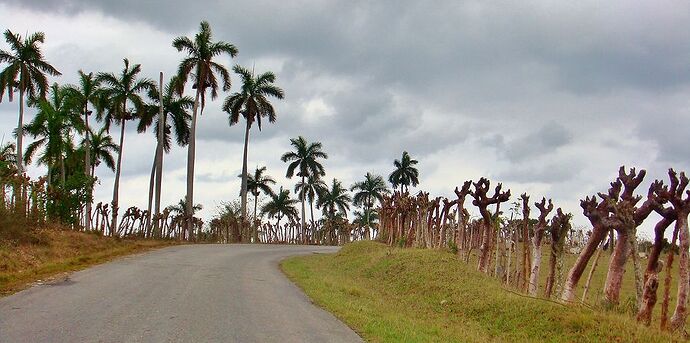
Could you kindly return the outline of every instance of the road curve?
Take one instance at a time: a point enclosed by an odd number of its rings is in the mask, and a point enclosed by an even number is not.
[[[278,262],[286,256],[316,252],[335,252],[338,248],[307,246],[248,245],[187,245],[171,247],[140,255],[128,257],[71,274],[67,279],[53,284],[36,286],[0,300],[0,342],[259,342],[362,342],[361,338],[329,313],[313,305],[307,297],[280,272]]]

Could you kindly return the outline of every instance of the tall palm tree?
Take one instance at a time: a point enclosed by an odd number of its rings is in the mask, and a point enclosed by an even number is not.
[[[174,129],[174,137],[177,144],[183,147],[187,145],[189,141],[191,116],[188,112],[193,107],[194,101],[190,96],[183,96],[176,92],[178,79],[175,75],[167,84],[161,94],[156,88],[150,89],[148,93],[151,102],[145,106],[145,110],[140,117],[137,129],[139,133],[145,132],[149,126],[154,125],[154,132],[157,138],[162,133],[162,139],[161,144],[157,144],[151,170],[148,207],[147,228],[150,221],[152,210],[152,204],[154,196],[154,181],[157,169],[162,174],[163,154],[158,150],[162,148],[165,153],[170,153],[171,145]],[[160,183],[156,184],[156,213],[158,214],[160,210]],[[163,130],[161,133],[160,116],[161,112],[163,112]],[[163,106],[162,111],[159,104],[162,95]],[[172,122],[171,126],[168,122]]]
[[[7,143],[0,146],[0,209],[4,209],[6,205],[5,199],[7,182],[7,178],[11,177],[17,173],[16,164],[16,158],[15,145],[12,143]]]
[[[310,213],[311,225],[313,231],[315,228],[315,223],[313,213],[314,202],[319,194],[324,191],[327,187],[326,183],[317,175],[311,175],[306,179],[306,183],[301,181],[296,184],[295,189],[295,193],[299,194],[300,198],[304,196],[310,204]]]
[[[343,187],[342,182],[334,178],[330,187],[322,191],[319,195],[317,203],[317,207],[322,209],[324,213],[329,220],[335,219],[338,211],[343,217],[347,217],[347,211],[349,210],[352,199],[349,194],[347,188]]]
[[[246,217],[247,197],[248,188],[247,179],[247,163],[249,134],[252,123],[256,120],[259,131],[261,131],[261,123],[262,117],[267,118],[270,124],[276,122],[276,114],[273,106],[267,98],[272,97],[279,99],[284,99],[284,93],[282,89],[274,85],[276,76],[271,72],[266,72],[260,75],[255,78],[252,72],[242,66],[236,65],[233,69],[235,73],[239,74],[242,79],[243,84],[240,92],[236,92],[226,98],[222,109],[229,114],[229,123],[231,127],[240,121],[240,114],[246,121],[243,160],[241,191],[241,210],[244,217]]]
[[[371,225],[368,216],[376,201],[382,202],[383,195],[390,193],[382,176],[378,175],[372,175],[371,173],[367,173],[364,180],[354,183],[350,189],[352,191],[356,191],[353,198],[353,203],[357,206],[363,206],[365,211],[361,212],[366,215],[366,235],[367,239],[370,239],[370,231]]]
[[[81,110],[83,114],[83,119],[85,125],[83,147],[84,145],[84,175],[90,175],[91,167],[90,130],[88,117],[93,112],[89,110],[89,103],[96,107],[100,106],[100,83],[92,72],[87,74],[79,69],[79,85],[69,85],[65,87],[66,92],[69,101],[73,103],[76,108]],[[91,200],[86,202],[85,225],[86,228],[90,228],[91,208]],[[89,198],[93,190],[91,186],[88,190]]]
[[[317,159],[327,159],[328,157],[326,153],[322,151],[322,145],[320,142],[308,143],[303,136],[299,136],[290,140],[292,146],[295,150],[284,153],[281,157],[282,162],[291,162],[288,166],[286,174],[287,179],[292,177],[297,169],[296,175],[301,177],[301,183],[304,183],[306,178],[312,175],[317,176],[325,176],[325,171],[323,166]],[[300,194],[301,208],[301,229],[303,235],[305,228],[305,193]]]
[[[213,42],[211,29],[208,22],[202,21],[200,25],[200,31],[192,38],[181,36],[174,39],[172,45],[179,51],[184,51],[187,55],[181,62],[178,69],[178,93],[182,93],[189,76],[193,77],[193,88],[196,89],[188,149],[187,172],[187,203],[191,214],[193,199],[194,165],[195,161],[195,145],[197,113],[204,111],[206,90],[210,90],[212,99],[217,98],[219,85],[216,73],[221,77],[223,91],[229,90],[231,86],[230,75],[226,68],[212,59],[225,54],[235,58],[239,50],[233,45],[224,41]],[[186,226],[188,230],[192,227],[189,221]],[[197,110],[201,107],[201,111]]]
[[[105,128],[101,128],[97,133],[92,132],[90,133],[91,141],[89,146],[90,148],[90,155],[93,156],[93,161],[91,164],[90,177],[95,178],[95,168],[99,166],[103,162],[107,167],[113,171],[115,171],[115,160],[113,155],[119,151],[118,145],[114,143],[112,136],[109,135]],[[83,145],[86,142],[82,142]]]
[[[411,158],[407,151],[403,151],[401,160],[394,160],[394,165],[396,169],[389,175],[389,180],[395,189],[399,184],[400,188],[400,191],[403,192],[403,186],[405,191],[409,190],[409,185],[415,186],[419,184],[418,175],[418,170],[414,167],[419,161],[411,159]]]
[[[141,64],[135,64],[130,67],[129,59],[123,59],[124,67],[119,75],[112,73],[99,73],[97,79],[102,85],[102,95],[107,103],[104,119],[107,130],[113,121],[119,122],[120,128],[120,135],[119,146],[114,185],[112,205],[111,235],[115,235],[117,231],[117,224],[119,197],[119,187],[121,171],[121,166],[124,143],[125,125],[127,121],[135,118],[142,114],[145,110],[145,104],[140,94],[156,87],[152,80],[145,78],[138,78],[138,75],[141,71]],[[130,103],[133,107],[129,107]]]
[[[269,218],[277,217],[276,227],[279,228],[281,218],[285,216],[292,220],[298,217],[297,210],[294,205],[299,201],[290,198],[289,191],[284,189],[281,187],[278,193],[271,195],[271,199],[265,204],[262,206],[261,211],[262,215],[268,215]]]
[[[36,140],[28,145],[24,157],[24,162],[29,165],[39,149],[44,148],[38,159],[38,164],[46,165],[48,169],[48,185],[51,185],[51,179],[55,168],[60,168],[59,172],[61,184],[65,184],[65,162],[66,154],[73,148],[72,137],[73,129],[81,132],[84,128],[79,112],[73,110],[68,102],[65,89],[54,83],[51,87],[50,99],[35,100],[38,108],[38,113],[30,123],[24,126],[22,131],[27,133]]]
[[[264,165],[263,167],[255,169],[254,174],[247,175],[247,189],[254,197],[254,213],[253,217],[255,221],[257,218],[258,196],[262,193],[270,196],[274,194],[274,193],[270,185],[275,185],[276,181],[271,177],[264,174],[267,168]],[[254,242],[258,242],[258,227],[254,227],[252,231]],[[238,177],[242,178],[242,173]]]
[[[3,34],[12,52],[0,50],[0,62],[9,64],[0,74],[0,100],[1,102],[7,89],[9,101],[12,101],[14,91],[19,90],[19,116],[17,130],[17,157],[16,162],[18,173],[23,173],[22,159],[23,145],[23,135],[22,135],[25,95],[31,98],[45,98],[47,90],[49,86],[46,74],[53,76],[62,75],[59,71],[46,62],[38,44],[44,42],[44,33],[40,32],[33,33],[24,39],[19,35],[7,30]]]

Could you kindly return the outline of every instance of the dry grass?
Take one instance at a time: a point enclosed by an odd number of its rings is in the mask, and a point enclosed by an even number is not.
[[[93,234],[63,230],[52,228],[39,230],[25,230],[20,239],[3,237],[0,241],[0,295],[5,295],[13,293],[25,288],[35,281],[53,277],[61,273],[83,269],[89,266],[105,262],[117,257],[145,251],[152,249],[177,244],[172,241],[139,240],[127,239],[116,239]]]
[[[361,242],[345,246],[338,254],[305,256],[288,259],[282,265],[283,269],[316,303],[332,312],[362,335],[366,340],[374,342],[476,342],[499,341],[527,342],[536,341],[559,342],[636,342],[670,341],[674,338],[655,329],[638,325],[631,316],[623,313],[600,311],[578,306],[570,307],[542,299],[529,298],[509,291],[497,280],[477,272],[473,264],[467,265],[448,252],[436,250],[398,249],[372,242]],[[605,273],[606,260],[603,255],[600,264],[600,272]],[[595,286],[590,294],[597,297],[600,291]],[[595,275],[595,283],[601,278]]]

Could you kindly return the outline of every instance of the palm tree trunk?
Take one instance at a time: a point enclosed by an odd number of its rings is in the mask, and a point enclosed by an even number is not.
[[[367,226],[365,236],[366,234],[366,239],[368,240],[372,239],[370,237],[370,205],[368,201],[365,209],[366,213],[365,215],[366,217],[366,224]]]
[[[314,220],[313,207],[313,198],[311,202],[310,200],[310,211],[311,229],[311,234],[310,241],[314,242],[314,238],[316,235],[316,229]]]
[[[185,221],[185,233],[187,233],[191,236],[190,230],[192,229],[191,222],[192,214],[194,183],[195,150],[195,137],[197,118],[199,104],[200,94],[203,88],[203,85],[197,83],[197,88],[193,110],[193,114],[188,147],[187,176],[187,184],[186,205],[185,214],[187,217]],[[199,80],[203,80],[202,75],[199,75]],[[183,234],[183,239],[185,238],[185,234]]]
[[[241,185],[241,213],[242,225],[244,225],[246,221],[247,205],[247,164],[248,146],[250,127],[250,122],[247,118],[246,124],[244,144],[243,155],[242,178]]]
[[[16,163],[19,176],[23,173],[23,166],[22,162],[23,158],[23,148],[22,144],[23,140],[23,127],[24,105],[24,90],[23,83],[19,90],[20,95],[19,106],[20,107],[19,111],[18,126],[17,142],[16,159]]]
[[[300,196],[301,200],[301,234],[304,235],[306,223],[305,225],[305,193],[307,193],[303,191]],[[302,184],[304,187],[305,178],[303,174],[302,177]]]
[[[148,203],[146,221],[146,228],[147,234],[150,233],[152,212],[154,193],[155,175],[157,164],[158,147],[157,145],[150,175]]]
[[[254,204],[253,223],[253,227],[254,243],[260,243],[258,232],[257,217],[258,193],[253,196],[255,197]]]
[[[121,123],[121,129],[118,155],[114,185],[112,205],[112,219],[110,225],[111,233],[110,231],[111,236],[116,236],[118,229],[118,222],[117,224],[118,215],[119,187],[121,171],[121,166],[123,150],[123,146],[125,130],[125,126],[126,120],[122,118]]]
[[[159,237],[163,234],[160,231],[158,216],[160,215],[161,205],[162,179],[163,157],[163,137],[166,125],[166,115],[164,114],[163,91],[163,73],[160,71],[159,90],[159,129],[157,142],[156,159],[156,170],[155,193],[155,210],[156,220],[154,224],[154,235],[158,235]]]
[[[84,107],[85,133],[85,167],[84,171],[85,175],[89,175],[90,167],[90,143],[88,115],[88,101]],[[91,225],[90,221],[91,217],[91,205],[92,200],[93,184],[89,183],[88,192],[85,211],[85,215],[84,226],[85,230],[91,230]]]

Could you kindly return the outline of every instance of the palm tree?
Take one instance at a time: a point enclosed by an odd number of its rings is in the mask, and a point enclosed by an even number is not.
[[[12,53],[0,49],[0,62],[9,64],[0,74],[0,102],[3,98],[5,90],[7,90],[9,100],[12,101],[15,89],[19,91],[19,117],[17,129],[17,156],[16,163],[18,172],[23,173],[22,159],[23,147],[22,143],[23,139],[22,133],[25,95],[31,98],[45,98],[47,90],[49,86],[46,74],[53,76],[62,75],[59,71],[46,62],[38,44],[44,42],[44,33],[40,32],[33,33],[24,39],[19,35],[6,30],[4,34],[5,39],[10,46]]]
[[[261,121],[262,117],[268,118],[269,123],[274,123],[276,120],[276,114],[273,106],[268,100],[269,97],[274,97],[278,99],[283,99],[284,93],[282,89],[274,85],[276,76],[271,72],[266,72],[254,78],[253,73],[243,67],[237,65],[232,69],[241,76],[243,84],[240,92],[236,92],[226,98],[222,109],[229,114],[229,122],[231,127],[239,122],[240,116],[244,117],[246,123],[244,144],[243,161],[241,192],[241,210],[244,217],[246,217],[247,197],[248,188],[247,179],[247,162],[249,135],[251,126],[256,120],[259,131],[261,131]]]
[[[80,113],[73,110],[68,103],[65,89],[54,83],[51,87],[50,100],[40,99],[35,102],[39,110],[37,114],[31,122],[23,127],[22,131],[27,133],[36,140],[28,145],[24,157],[24,161],[28,166],[40,148],[44,148],[38,159],[38,164],[46,165],[48,169],[48,185],[50,186],[54,168],[59,167],[60,183],[64,185],[66,176],[65,169],[65,160],[67,152],[73,149],[71,133],[73,129],[81,132],[84,127],[80,117]]]
[[[239,50],[233,45],[222,41],[212,42],[212,33],[208,22],[202,21],[200,25],[200,31],[195,35],[194,40],[184,36],[174,38],[172,45],[179,51],[184,51],[188,54],[181,62],[178,69],[179,82],[177,91],[181,94],[189,77],[193,77],[193,88],[196,89],[188,149],[187,172],[187,202],[189,207],[193,202],[193,193],[196,127],[198,110],[200,105],[203,113],[207,88],[211,90],[211,98],[215,99],[218,94],[219,84],[215,73],[220,74],[223,92],[229,90],[231,86],[230,75],[226,68],[220,64],[213,61],[214,58],[224,54],[235,57]],[[187,229],[191,229],[191,223],[187,222]],[[188,211],[191,213],[191,206]]]
[[[74,106],[82,111],[85,128],[84,133],[85,137],[83,142],[84,150],[84,175],[90,175],[91,167],[91,158],[90,139],[89,135],[91,131],[89,125],[88,117],[93,112],[89,110],[89,103],[96,107],[100,106],[100,83],[92,72],[87,74],[79,69],[79,85],[69,85],[64,88],[68,96],[68,100],[74,104]],[[90,229],[91,207],[91,201],[87,201],[85,215],[85,227]],[[88,189],[89,197],[93,191],[92,186]]]
[[[268,215],[269,218],[277,217],[276,227],[279,228],[281,219],[284,215],[293,221],[298,215],[297,210],[294,205],[299,201],[290,198],[289,194],[289,190],[285,190],[282,186],[277,194],[272,194],[270,200],[261,207],[261,215]]]
[[[258,196],[262,193],[270,196],[274,194],[273,190],[271,189],[270,185],[275,185],[276,181],[271,177],[263,174],[267,169],[265,166],[260,168],[257,167],[254,173],[247,175],[247,189],[254,197],[254,213],[253,217],[255,222],[257,218]],[[252,231],[254,242],[258,242],[258,227],[255,227]],[[242,173],[238,177],[242,178]]]
[[[157,138],[162,132],[162,141],[157,145],[152,167],[150,181],[147,223],[147,228],[150,223],[152,204],[154,196],[154,181],[157,169],[162,174],[163,153],[158,150],[162,148],[165,153],[170,153],[173,129],[176,143],[180,146],[184,147],[188,144],[189,140],[191,116],[187,111],[193,108],[194,101],[191,97],[179,95],[176,91],[178,81],[178,77],[172,77],[161,94],[156,88],[150,89],[148,93],[151,103],[146,105],[145,110],[140,117],[137,129],[138,133],[144,133],[155,121],[154,132]],[[160,182],[156,184],[156,203],[155,214],[160,213]],[[161,132],[160,117],[161,111],[163,115],[163,131]],[[162,112],[159,104],[162,94],[163,107]],[[169,120],[173,125],[168,124]]]
[[[184,215],[184,214],[189,212],[187,212],[187,207],[186,199],[182,197],[176,205],[169,205],[166,209],[170,211],[171,214],[178,216]],[[193,215],[197,212],[203,209],[203,206],[200,204],[195,204],[192,208],[192,215]]]
[[[371,224],[376,224],[379,220],[379,215],[376,209],[371,208],[369,209],[365,209],[361,211],[355,211],[354,214],[353,224],[354,224],[359,228],[366,228],[366,239],[371,239],[371,236],[369,232],[369,228],[374,226]]]
[[[317,159],[327,159],[328,157],[326,153],[322,151],[322,144],[319,142],[309,143],[301,136],[290,140],[294,150],[285,153],[281,156],[281,160],[286,163],[291,161],[287,169],[286,177],[291,179],[297,169],[297,176],[301,176],[301,183],[304,183],[306,178],[310,176],[325,176],[325,169]],[[301,230],[303,235],[305,230],[305,193],[300,193],[301,207]]]
[[[111,73],[99,73],[96,80],[103,85],[102,91],[102,95],[107,103],[104,117],[106,130],[108,130],[112,121],[118,121],[121,129],[112,203],[112,209],[111,234],[115,235],[117,231],[117,225],[119,193],[119,187],[125,128],[126,121],[134,119],[145,111],[145,105],[139,93],[155,88],[155,84],[150,79],[137,77],[141,70],[141,64],[136,64],[130,67],[129,61],[125,57],[123,71],[118,75]],[[128,108],[129,103],[133,105],[133,108]]]
[[[313,231],[315,228],[315,223],[313,213],[314,202],[315,202],[317,196],[327,188],[326,183],[317,175],[310,175],[305,182],[298,182],[295,187],[295,193],[299,194],[300,198],[306,196],[306,198],[310,204],[310,211],[311,225]]]
[[[349,189],[352,191],[356,191],[352,201],[355,205],[364,207],[363,213],[368,216],[376,201],[382,202],[383,195],[390,193],[382,176],[378,175],[375,176],[370,173],[366,173],[364,181],[357,182]],[[371,225],[368,217],[366,218],[366,235],[367,239],[370,239],[370,231]]]
[[[317,208],[322,208],[324,213],[328,219],[335,219],[338,210],[343,217],[347,217],[347,211],[349,210],[352,199],[348,193],[347,188],[343,187],[342,182],[334,178],[330,187],[323,190],[319,195],[317,203]]]
[[[12,143],[7,143],[0,146],[0,209],[5,209],[5,199],[7,182],[7,178],[11,177],[17,173],[16,164],[16,158],[15,145]]]
[[[343,186],[341,182],[334,178],[330,187],[320,193],[317,203],[317,208],[321,208],[324,214],[327,224],[325,227],[331,230],[329,235],[328,242],[331,242],[331,238],[336,233],[335,228],[338,217],[347,218],[347,212],[349,209],[349,205],[352,201],[347,189]]]
[[[91,132],[90,135],[91,139],[90,146],[90,155],[93,156],[93,161],[89,175],[93,178],[95,177],[95,168],[101,164],[101,160],[110,170],[115,171],[115,162],[113,154],[119,152],[119,147],[114,142],[112,138],[108,133],[104,127],[96,133]],[[83,145],[86,142],[82,142]]]
[[[418,170],[414,167],[419,161],[411,159],[411,158],[407,151],[403,151],[401,160],[394,160],[394,165],[396,169],[389,175],[389,180],[395,189],[400,184],[400,191],[403,192],[403,186],[405,191],[409,190],[409,185],[415,186],[419,184],[418,175]]]

